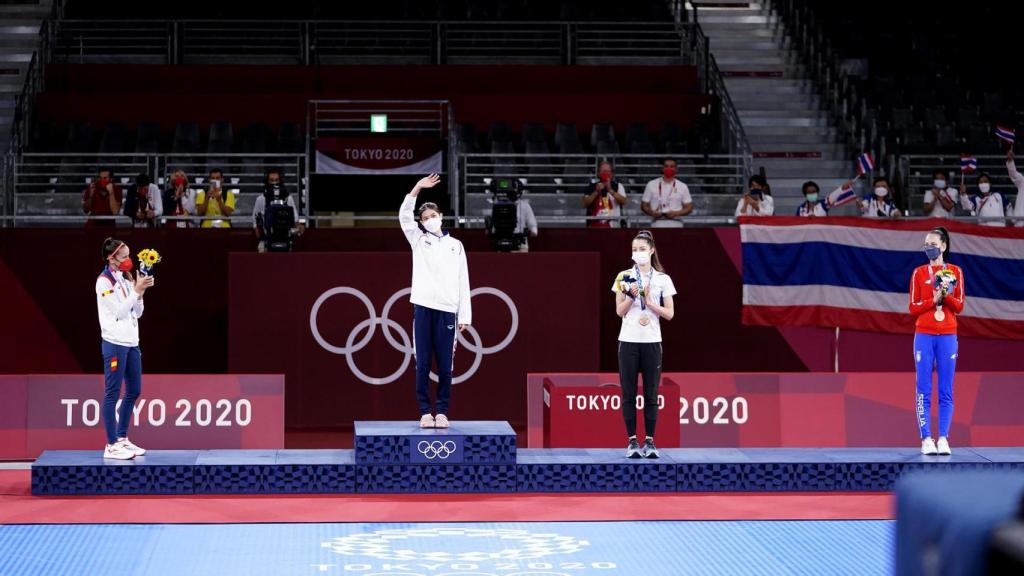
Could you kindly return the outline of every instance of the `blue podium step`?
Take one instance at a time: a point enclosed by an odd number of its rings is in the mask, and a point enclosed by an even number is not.
[[[663,449],[658,460],[626,460],[623,449],[527,449],[516,451],[514,430],[505,422],[457,422],[449,430],[420,429],[417,422],[356,422],[355,450],[269,450],[153,451],[132,461],[103,460],[101,451],[47,451],[32,465],[32,492],[38,495],[108,494],[168,494],[413,493],[538,492],[681,492],[888,491],[907,472],[982,469],[1024,470],[1024,448],[957,448],[953,457],[922,456],[917,449]]]
[[[467,464],[514,465],[516,461],[516,433],[507,422],[477,421],[455,422],[447,429],[424,429],[419,427],[419,422],[355,422],[356,463],[362,465],[374,464],[387,465],[438,465]]]

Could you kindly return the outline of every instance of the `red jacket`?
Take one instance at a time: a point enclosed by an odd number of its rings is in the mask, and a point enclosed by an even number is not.
[[[953,272],[957,280],[956,284],[944,299],[942,308],[945,313],[945,318],[940,322],[934,318],[935,305],[933,299],[934,291],[932,285],[932,276],[944,267],[923,265],[915,269],[911,278],[909,298],[909,311],[916,319],[916,333],[935,335],[957,334],[957,321],[956,316],[962,312],[965,301],[964,280],[962,271],[957,265],[946,265],[947,269]],[[930,266],[932,273],[928,274]]]

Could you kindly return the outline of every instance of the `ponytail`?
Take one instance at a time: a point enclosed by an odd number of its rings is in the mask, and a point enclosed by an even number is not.
[[[653,235],[649,230],[642,230],[635,236],[634,240],[641,240],[646,242],[651,249],[655,249],[656,247]],[[656,271],[664,273],[665,271],[661,263],[656,250],[651,257],[651,265]]]

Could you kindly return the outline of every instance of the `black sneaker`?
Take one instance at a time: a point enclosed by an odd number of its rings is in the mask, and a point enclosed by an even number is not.
[[[628,446],[626,450],[626,457],[632,459],[637,459],[643,457],[639,444],[636,438],[632,438],[629,442]]]
[[[651,458],[656,459],[660,457],[659,451],[656,447],[652,438],[647,438],[641,451],[642,458]]]

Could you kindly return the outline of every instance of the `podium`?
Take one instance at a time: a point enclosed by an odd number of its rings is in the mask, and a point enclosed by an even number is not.
[[[46,451],[32,464],[32,494],[41,496],[115,494],[361,494],[635,492],[736,492],[887,491],[904,473],[917,471],[986,469],[994,466],[1024,471],[1024,448],[958,448],[952,457],[923,457],[917,448],[733,449],[662,448],[660,459],[625,459],[624,448],[578,448],[516,449],[516,434],[507,422],[455,421],[449,429],[421,429],[416,421],[355,423],[354,449],[320,450],[258,450],[152,451],[131,461],[103,460],[102,451]]]
[[[420,428],[418,422],[355,422],[355,459],[357,466],[357,491],[371,493],[443,492],[514,492],[516,488],[516,433],[507,422],[472,421],[454,422],[448,429]]]

